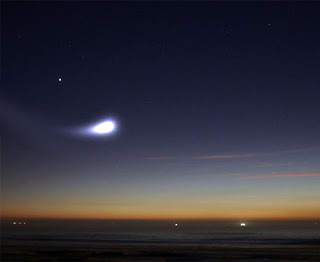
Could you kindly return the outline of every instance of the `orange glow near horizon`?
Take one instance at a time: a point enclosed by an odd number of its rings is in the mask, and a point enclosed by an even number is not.
[[[160,220],[177,219],[182,220],[243,220],[252,219],[271,220],[320,219],[318,180],[320,172],[306,173],[284,173],[244,176],[206,177],[200,178],[195,176],[183,180],[165,179],[161,177],[161,181],[142,181],[145,183],[124,182],[117,187],[111,188],[108,183],[99,180],[87,182],[77,180],[77,187],[74,187],[74,180],[64,181],[64,186],[48,184],[47,188],[30,186],[22,191],[7,191],[2,201],[2,217],[16,219],[20,218],[75,219],[107,219]]]
[[[53,208],[49,209],[41,208],[7,209],[3,214],[2,218],[41,218],[50,219],[54,218],[61,219],[107,219],[156,220],[178,219],[183,220],[232,220],[253,219],[280,220],[309,219],[320,219],[320,210],[313,206],[300,207],[276,206],[271,206],[267,208],[266,206],[253,206],[249,207],[244,205],[234,205],[227,207],[213,207],[209,210],[198,207],[173,208],[171,207],[164,208],[152,207],[147,207],[124,208],[125,209],[115,208],[112,210],[106,210],[88,207],[87,209],[83,208],[79,209],[71,208]]]

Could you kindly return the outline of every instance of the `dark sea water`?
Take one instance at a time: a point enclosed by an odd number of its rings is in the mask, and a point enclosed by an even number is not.
[[[41,243],[98,244],[170,245],[212,246],[221,247],[259,247],[263,248],[268,247],[320,247],[320,228],[316,223],[312,223],[308,226],[291,225],[285,228],[285,224],[273,226],[264,226],[257,224],[241,227],[237,224],[227,225],[220,225],[205,223],[179,223],[177,227],[171,222],[154,223],[141,221],[136,222],[98,221],[85,222],[73,221],[27,221],[26,225],[13,225],[10,223],[3,224],[1,234],[2,243],[17,242],[24,242],[37,244]]]

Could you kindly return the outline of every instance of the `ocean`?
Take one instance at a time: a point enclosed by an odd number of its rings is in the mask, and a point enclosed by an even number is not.
[[[120,254],[128,253],[135,246],[135,251],[140,250],[140,255],[145,256],[146,247],[151,255],[150,247],[157,251],[157,258],[164,249],[174,251],[181,250],[181,257],[185,256],[187,251],[189,257],[192,248],[195,261],[208,261],[203,259],[197,260],[200,251],[202,252],[200,258],[205,254],[210,255],[213,249],[215,254],[236,255],[241,257],[241,261],[247,261],[243,254],[271,254],[273,261],[278,254],[277,261],[293,261],[299,257],[307,261],[318,261],[317,253],[320,260],[320,228],[317,223],[300,226],[289,224],[286,228],[284,223],[272,226],[247,223],[246,227],[241,227],[239,223],[233,223],[229,225],[222,225],[206,222],[178,222],[167,221],[163,222],[137,221],[61,221],[26,221],[26,224],[7,224],[2,226],[1,239],[3,249],[8,252],[24,250],[30,252],[60,250],[77,251],[81,252],[88,251],[116,251]],[[167,251],[163,254],[167,261],[171,261]],[[226,257],[225,261],[234,261]],[[127,246],[131,248],[128,252]],[[249,261],[260,261],[258,259]],[[5,261],[14,261],[9,259]],[[263,258],[268,259],[269,256]]]

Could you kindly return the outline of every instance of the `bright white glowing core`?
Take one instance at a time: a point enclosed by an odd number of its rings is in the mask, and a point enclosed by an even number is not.
[[[111,121],[106,121],[104,122],[103,122],[99,124],[98,124],[92,128],[92,130],[94,133],[101,134],[108,134],[114,131],[115,129],[115,123]]]
[[[241,227],[245,227],[247,225],[245,223],[241,223],[240,225]]]

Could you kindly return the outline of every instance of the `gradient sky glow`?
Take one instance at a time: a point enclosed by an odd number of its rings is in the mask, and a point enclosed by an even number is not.
[[[2,53],[0,114],[1,126],[1,204],[3,217],[45,218],[168,219],[320,219],[320,93],[319,88],[320,2],[279,3],[155,2],[118,3],[114,2],[4,2],[1,9],[2,25]],[[70,131],[96,123],[102,119],[112,119],[116,124],[116,130],[108,136],[80,136]]]

